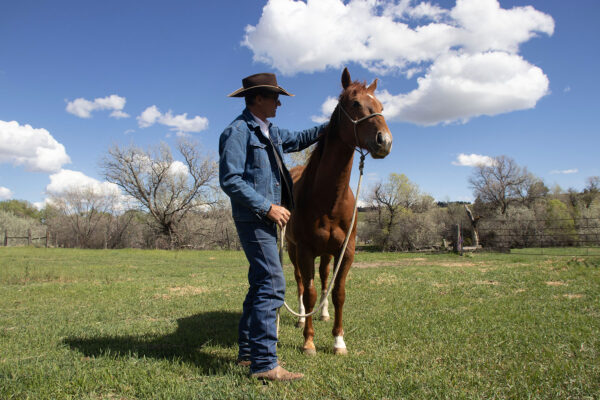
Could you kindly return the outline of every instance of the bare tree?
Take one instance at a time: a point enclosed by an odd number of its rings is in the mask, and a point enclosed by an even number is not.
[[[587,177],[587,184],[583,192],[582,198],[585,205],[588,210],[592,204],[597,197],[600,193],[600,177],[598,176]]]
[[[133,146],[123,148],[116,146],[111,148],[101,164],[107,181],[117,184],[125,192],[137,200],[143,209],[147,210],[157,224],[159,232],[167,237],[172,248],[178,244],[178,229],[182,221],[190,211],[209,205],[215,188],[213,184],[217,171],[217,164],[212,158],[199,152],[196,144],[183,140],[178,143],[178,149],[184,162],[174,160],[170,148],[164,143],[156,149],[147,151]]]
[[[521,185],[516,186],[515,194],[524,205],[529,207],[536,201],[544,198],[548,194],[549,190],[542,180],[531,173],[527,173],[524,169],[524,178]]]
[[[62,216],[62,220],[67,222],[71,232],[75,237],[75,242],[77,246],[82,248],[95,247],[92,243],[92,239],[98,232],[99,228],[104,220],[111,219],[118,201],[118,193],[103,191],[92,186],[89,186],[81,188],[73,187],[61,193],[50,194],[50,203],[58,212]],[[54,220],[54,224],[62,224]]]
[[[387,250],[389,240],[393,227],[396,223],[399,216],[403,211],[406,212],[418,205],[421,199],[418,186],[410,181],[404,174],[391,173],[387,182],[376,184],[373,188],[370,197],[371,202],[375,204],[378,212],[378,224],[382,231],[382,249]],[[426,204],[426,199],[421,202]]]
[[[489,165],[478,165],[469,179],[469,182],[474,191],[475,197],[479,197],[482,201],[491,203],[500,209],[502,214],[505,214],[510,203],[515,200],[523,197],[523,192],[526,192],[527,185],[532,179],[532,175],[528,173],[527,169],[516,164],[514,159],[504,156],[493,157],[493,162]]]

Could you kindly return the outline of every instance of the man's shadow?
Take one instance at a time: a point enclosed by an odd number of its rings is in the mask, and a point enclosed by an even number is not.
[[[155,337],[143,336],[114,336],[85,338],[81,337],[70,337],[63,340],[65,344],[89,357],[115,356],[120,357],[146,357],[160,359],[180,360],[194,365],[208,375],[216,375],[225,373],[230,370],[234,359],[212,354],[203,349],[207,346],[214,346],[231,347],[237,344],[237,328],[241,313],[213,311],[182,318],[177,320],[178,326],[175,332],[167,335]]]

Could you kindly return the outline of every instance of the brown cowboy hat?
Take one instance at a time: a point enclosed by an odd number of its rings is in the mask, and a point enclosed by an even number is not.
[[[288,96],[294,96],[278,85],[275,74],[269,73],[259,73],[247,77],[242,80],[243,87],[228,95],[228,97],[243,97],[259,90],[265,90]]]

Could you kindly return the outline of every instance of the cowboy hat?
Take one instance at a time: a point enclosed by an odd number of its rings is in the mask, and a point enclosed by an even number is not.
[[[269,73],[259,73],[247,77],[242,80],[243,87],[228,95],[228,97],[245,97],[246,95],[254,93],[259,90],[265,90],[288,96],[294,96],[278,85],[275,74]]]

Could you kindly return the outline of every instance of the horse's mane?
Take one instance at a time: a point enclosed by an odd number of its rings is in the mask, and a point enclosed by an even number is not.
[[[366,82],[353,81],[339,96],[338,99],[338,103],[331,115],[329,123],[324,129],[324,133],[320,137],[306,164],[306,168],[307,170],[314,166],[318,165],[321,159],[325,145],[326,139],[329,136],[334,136],[338,134],[339,130],[338,123],[339,125],[340,112],[339,108],[342,101],[345,97],[347,97],[352,90],[366,90]]]

